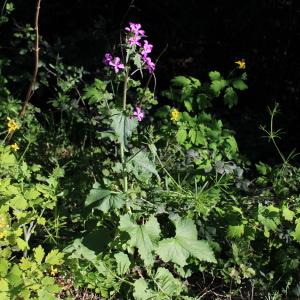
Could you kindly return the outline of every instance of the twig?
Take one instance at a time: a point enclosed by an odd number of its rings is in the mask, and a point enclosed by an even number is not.
[[[34,87],[36,83],[37,74],[38,72],[39,52],[39,26],[38,24],[39,20],[39,16],[40,6],[41,0],[37,0],[36,6],[35,21],[35,33],[36,37],[35,42],[35,50],[34,48],[35,54],[35,64],[31,82],[29,86],[23,106],[21,112],[20,111],[19,116],[21,119],[24,115],[26,111],[29,102],[34,92]]]

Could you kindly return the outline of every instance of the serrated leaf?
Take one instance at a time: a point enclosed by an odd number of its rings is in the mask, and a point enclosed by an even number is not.
[[[133,295],[136,300],[142,300],[153,299],[153,295],[152,291],[148,289],[148,285],[145,279],[140,278],[134,282],[134,291]]]
[[[114,130],[117,136],[119,143],[125,147],[125,149],[127,148],[128,144],[128,140],[132,134],[133,130],[136,128],[138,123],[137,118],[131,118],[127,116],[122,112],[116,110],[115,109],[111,118],[112,120],[111,126]]]
[[[0,293],[3,294],[4,297],[6,297],[6,295],[2,293],[7,292],[9,291],[9,285],[8,281],[4,278],[0,278]],[[10,299],[8,298],[3,298],[6,299]]]
[[[0,260],[0,275],[1,277],[5,277],[7,274],[9,267],[9,263],[7,259],[1,257]]]
[[[107,82],[102,81],[98,79],[95,79],[95,82],[90,86],[84,89],[85,92],[83,96],[83,99],[88,99],[90,105],[98,102],[108,101],[106,100],[111,100],[113,97],[112,93],[107,92],[106,88],[107,86]]]
[[[300,219],[298,219],[296,220],[297,226],[296,224],[295,230],[292,234],[293,238],[298,242],[300,243]]]
[[[139,179],[140,172],[144,173],[153,174],[157,176],[158,176],[158,173],[154,164],[149,158],[149,153],[148,153],[144,151],[139,151],[136,155],[135,154],[131,160],[132,160],[133,168],[133,172],[135,176]]]
[[[163,292],[163,296],[167,295],[168,297],[172,297],[179,296],[183,289],[183,286],[180,280],[176,279],[169,270],[165,269],[166,268],[159,267],[155,275],[155,282],[157,283],[159,287],[158,292]]]
[[[210,81],[220,80],[221,78],[221,74],[217,71],[210,71],[208,75],[210,76],[208,77],[212,80]]]
[[[41,245],[40,245],[34,249],[34,257],[36,262],[40,265],[45,255],[45,252]]]
[[[139,253],[141,257],[144,261],[146,266],[153,265],[154,260],[153,259],[153,252],[160,237],[160,228],[159,224],[157,220],[153,215],[149,217],[148,221],[144,225],[139,225],[134,222],[128,214],[127,214],[120,217],[120,222],[119,229],[122,231],[126,231],[130,236],[129,243],[133,246],[137,248]]]
[[[292,221],[295,215],[295,213],[289,209],[289,208],[285,206],[284,208],[283,206],[282,214],[285,220],[290,221]]]
[[[178,87],[189,85],[191,82],[192,81],[188,78],[184,76],[177,76],[171,80],[171,85],[176,86],[180,86]]]
[[[45,259],[45,263],[52,265],[58,265],[62,264],[64,255],[63,253],[59,252],[60,251],[56,249],[52,249],[48,254]]]
[[[14,208],[15,209],[20,210],[24,210],[28,207],[26,199],[21,195],[19,195],[21,194],[17,195],[13,198],[12,198],[10,202],[10,206]]]
[[[229,225],[228,228],[227,233],[228,237],[233,238],[237,238],[241,237],[244,233],[244,225],[242,224],[238,225]]]
[[[242,91],[242,90],[246,90],[248,87],[247,85],[243,80],[239,79],[234,81],[233,82],[233,86],[234,88]]]
[[[18,247],[21,251],[23,251],[29,248],[28,243],[22,239],[18,237],[16,240],[16,243]]]
[[[85,205],[88,206],[94,203],[94,204],[93,208],[98,209],[106,213],[111,209],[117,208],[121,208],[124,204],[125,203],[123,194],[121,193],[117,193],[104,189],[101,188],[99,183],[95,182],[93,186],[88,195],[85,202]]]
[[[238,146],[236,141],[234,137],[232,136],[228,136],[230,137],[226,138],[226,142],[230,145],[231,149],[230,149],[232,153],[236,153],[238,150]]]
[[[124,252],[120,252],[114,255],[114,256],[116,260],[117,264],[117,273],[118,275],[122,275],[127,274],[125,273],[129,270],[130,264],[131,264],[127,254],[123,253]]]
[[[238,103],[238,97],[236,93],[232,87],[227,87],[225,91],[224,98],[224,102],[230,109]]]
[[[211,90],[217,95],[215,96],[219,96],[220,92],[227,86],[227,81],[223,79],[219,79],[221,80],[216,80],[212,81],[211,85],[210,86]]]
[[[207,241],[197,239],[197,231],[196,227],[194,223],[191,219],[185,218],[186,219],[177,218],[174,222],[176,229],[176,234],[174,238],[170,238],[160,241],[158,246],[157,253],[165,262],[171,261],[183,267],[186,265],[186,259],[190,256],[196,257],[201,261],[214,262],[215,264],[216,260],[214,254]]]
[[[179,144],[183,144],[185,142],[187,135],[187,131],[184,129],[180,129],[177,131],[176,138],[176,139]]]

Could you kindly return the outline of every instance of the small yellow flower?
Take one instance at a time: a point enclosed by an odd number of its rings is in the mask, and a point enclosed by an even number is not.
[[[11,150],[16,152],[16,151],[20,149],[18,145],[15,143],[11,145],[10,146]]]
[[[235,64],[237,64],[239,69],[245,69],[246,68],[246,64],[245,59],[240,59],[242,60],[235,61]]]
[[[1,239],[7,236],[7,232],[3,231],[5,232],[0,232],[0,239]]]
[[[15,120],[10,118],[11,117],[7,117],[7,121],[8,133],[11,133],[15,131],[20,128],[20,127]]]
[[[58,274],[58,269],[57,268],[53,268],[53,266],[51,266],[50,275],[52,276],[56,276],[57,272]]]
[[[176,122],[178,121],[180,116],[180,112],[176,109],[173,109],[171,112],[171,120],[175,122]]]

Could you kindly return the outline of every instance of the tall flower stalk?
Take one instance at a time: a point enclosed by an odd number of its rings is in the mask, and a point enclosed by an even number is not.
[[[121,118],[121,122],[128,122],[128,117],[126,117],[127,112],[127,101],[128,83],[131,75],[137,71],[147,70],[151,74],[155,71],[155,65],[149,56],[148,56],[152,51],[153,46],[145,38],[145,33],[140,24],[130,22],[128,26],[125,29],[125,43],[121,45],[126,52],[124,62],[119,56],[114,56],[110,53],[104,54],[103,62],[110,70],[118,76],[119,74],[124,75],[122,97],[122,109],[120,113]],[[120,156],[122,168],[123,186],[123,192],[127,194],[128,188],[128,175],[126,155],[125,150],[126,152],[124,141],[120,141]],[[136,118],[139,123],[144,119],[144,113],[140,105],[136,105],[135,109],[131,118]],[[135,65],[136,70],[131,74],[131,65]],[[131,207],[127,206],[129,212]],[[124,123],[123,129],[126,127]]]

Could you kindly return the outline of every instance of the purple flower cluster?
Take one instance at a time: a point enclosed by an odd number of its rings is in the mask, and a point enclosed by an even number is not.
[[[122,69],[124,69],[124,65],[125,64],[121,63],[121,59],[118,57],[113,58],[113,57],[110,53],[106,53],[103,59],[103,63],[108,66],[112,66],[110,67],[114,68],[115,73],[117,73]]]
[[[151,73],[153,73],[155,69],[155,64],[148,55],[152,52],[153,47],[154,46],[147,41],[142,39],[145,37],[145,31],[141,29],[141,24],[129,22],[129,26],[125,27],[125,31],[127,32],[126,39],[126,43],[131,47],[139,47],[138,49],[141,60],[143,63],[143,67]],[[113,57],[110,53],[106,53],[103,59],[103,63],[108,66],[114,69],[115,73],[117,73],[125,68],[119,57]]]
[[[152,61],[150,57],[147,56],[152,52],[153,45],[151,44],[146,40],[141,41],[143,40],[141,39],[145,37],[145,32],[141,28],[141,24],[138,24],[130,22],[128,27],[124,28],[128,33],[127,39],[127,43],[132,47],[132,46],[136,46],[140,47],[140,51],[141,59],[144,63],[145,68],[150,72],[148,73],[153,73],[155,69],[155,65]]]

